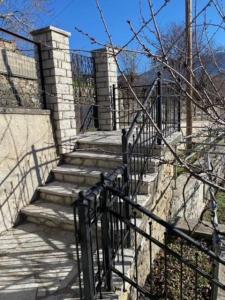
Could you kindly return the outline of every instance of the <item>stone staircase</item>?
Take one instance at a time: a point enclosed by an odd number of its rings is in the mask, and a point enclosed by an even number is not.
[[[38,196],[36,201],[21,210],[22,215],[27,221],[38,224],[54,227],[58,227],[64,230],[74,231],[74,228],[72,202],[76,200],[80,191],[86,190],[100,181],[101,172],[106,174],[122,164],[122,157],[120,154],[121,148],[121,144],[116,145],[102,142],[100,146],[92,143],[83,143],[78,140],[76,149],[73,153],[64,154],[62,158],[61,164],[52,170],[52,181],[43,186],[38,187]],[[148,195],[152,192],[157,174],[155,173],[149,173],[144,179],[140,191],[142,195],[140,205],[144,200],[144,195]],[[151,167],[151,171],[155,170],[156,164],[153,160]],[[113,152],[118,154],[110,154],[111,148],[113,148]]]
[[[23,223],[19,227],[26,224],[27,228],[38,228],[42,232],[47,232],[44,239],[54,244],[53,234],[48,237],[49,230],[52,230],[52,234],[55,232],[59,236],[63,235],[70,236],[70,241],[72,245],[68,247],[75,249],[74,232],[74,220],[72,202],[78,198],[79,192],[88,189],[99,181],[101,172],[107,173],[122,164],[121,149],[121,142],[116,140],[112,143],[108,143],[107,139],[98,143],[90,139],[88,140],[82,139],[77,141],[75,152],[63,154],[60,165],[52,170],[51,181],[42,186],[38,187],[36,200],[21,210],[21,214],[23,218]],[[138,198],[139,203],[143,205],[149,195],[153,190],[157,174],[155,170],[158,162],[153,160],[151,166],[151,172],[145,178],[140,190],[140,194]],[[53,295],[43,299],[66,299],[68,298],[57,298],[57,287]],[[118,299],[117,295],[107,294],[104,299]],[[46,293],[51,295],[51,289],[46,288]],[[78,279],[77,275],[70,281],[73,282]],[[73,297],[68,299],[79,299],[72,293]],[[130,265],[133,258],[129,257]],[[119,288],[120,282],[117,283]],[[77,273],[77,269],[73,272]],[[48,255],[45,259],[48,260]],[[72,252],[70,248],[69,253]],[[74,252],[75,260],[76,257]]]

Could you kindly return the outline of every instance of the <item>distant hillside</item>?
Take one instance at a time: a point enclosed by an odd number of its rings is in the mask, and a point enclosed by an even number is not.
[[[157,68],[152,68],[152,69],[137,76],[136,81],[135,79],[136,84],[148,84],[152,82],[156,76],[157,72]],[[211,56],[207,58],[205,63],[207,71],[212,77],[220,75],[220,73],[214,61]],[[225,51],[219,51],[215,53],[215,59],[220,69],[225,73]],[[169,76],[168,75],[167,73],[167,76],[165,72],[164,73],[164,78]]]

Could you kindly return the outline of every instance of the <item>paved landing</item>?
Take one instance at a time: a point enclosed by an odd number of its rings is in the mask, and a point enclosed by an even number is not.
[[[111,144],[115,144],[119,145],[122,143],[121,134],[121,130],[117,130],[115,131],[103,131],[89,132],[82,134],[81,133],[78,137],[79,142],[88,143],[94,143]]]
[[[77,295],[78,287],[73,283],[77,281],[77,272],[75,246],[73,233],[30,223],[25,223],[5,233],[0,236],[0,300],[32,300],[37,299],[58,300],[75,299],[71,296]]]

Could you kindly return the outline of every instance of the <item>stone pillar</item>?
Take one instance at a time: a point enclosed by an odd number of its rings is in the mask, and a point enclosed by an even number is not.
[[[97,97],[98,112],[99,130],[113,130],[113,109],[112,88],[113,84],[117,87],[118,83],[117,76],[117,66],[114,58],[112,49],[108,47],[102,49],[96,50],[92,52],[93,57],[95,61]],[[116,108],[116,115],[118,112]],[[117,95],[117,88],[116,93]],[[117,108],[117,102],[116,105]]]
[[[68,152],[72,150],[76,134],[75,109],[72,81],[71,61],[69,49],[69,41],[70,33],[54,27],[50,26],[31,32],[34,41],[41,43],[42,62],[46,94],[46,100],[47,108],[51,110],[52,114],[53,122],[58,149],[60,154]]]

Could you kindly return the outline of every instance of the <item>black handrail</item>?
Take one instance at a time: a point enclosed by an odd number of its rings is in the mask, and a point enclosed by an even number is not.
[[[193,259],[186,257],[185,253],[180,253],[178,249],[172,249],[166,241],[162,242],[160,238],[138,226],[136,222],[136,215],[141,213],[149,224],[154,222],[164,228],[167,236],[173,236],[179,239],[182,245],[186,242],[188,246],[193,248],[207,256],[208,261],[216,261],[225,266],[225,260],[206,247],[201,243],[156,215],[152,212],[133,201],[124,191],[125,180],[126,176],[126,166],[122,166],[107,175],[102,174],[101,182],[97,184],[88,191],[81,194],[82,196],[76,204],[80,213],[80,220],[79,225],[82,226],[82,237],[80,234],[80,239],[82,252],[83,278],[80,277],[81,287],[83,282],[84,286],[81,288],[84,294],[84,300],[95,299],[105,284],[106,289],[112,290],[111,282],[113,273],[120,277],[123,281],[128,283],[141,294],[153,299],[157,299],[155,295],[152,291],[138,283],[138,268],[135,275],[129,278],[125,273],[124,268],[124,252],[127,245],[127,240],[129,235],[129,231],[133,231],[133,235],[138,235],[161,249],[166,255],[170,256],[206,280],[208,285],[215,285],[225,291],[225,285],[212,275],[204,266],[196,265]],[[126,203],[134,213],[133,220],[128,219],[121,209]],[[98,247],[93,251],[94,246],[99,238],[105,246],[101,251]],[[98,236],[96,229],[101,225],[102,235]],[[118,258],[119,254],[119,266],[122,266],[122,271],[115,265]],[[135,241],[135,257],[137,254],[139,246]],[[195,290],[199,289],[197,281],[193,283]],[[103,260],[98,259],[102,250]],[[134,257],[134,270],[136,267],[137,261]],[[91,274],[93,269],[98,273]],[[152,251],[151,247],[148,251]],[[183,285],[179,288],[183,289]],[[91,238],[92,233],[94,234]]]
[[[173,226],[169,224],[136,203],[136,197],[143,180],[143,176],[147,173],[152,156],[152,151],[156,145],[158,136],[152,123],[142,109],[136,113],[127,132],[125,128],[122,131],[122,143],[123,165],[106,176],[101,175],[101,181],[92,188],[85,192],[80,193],[79,200],[74,203],[78,206],[79,220],[79,226],[83,228],[80,235],[81,255],[83,270],[84,299],[92,300],[96,299],[96,295],[102,291],[102,286],[105,285],[106,289],[112,290],[112,271],[122,278],[123,283],[128,282],[139,292],[153,299],[157,299],[148,293],[134,280],[128,279],[124,272],[124,262],[122,258],[122,264],[123,273],[119,272],[114,266],[115,258],[120,250],[123,258],[125,247],[130,248],[131,244],[131,230],[140,234],[172,255],[175,254],[160,242],[146,234],[136,226],[136,220],[133,224],[131,220],[135,215],[134,212],[140,212],[148,218],[165,228],[168,232],[172,232],[190,243],[191,239],[182,232],[173,228]],[[163,128],[162,124],[165,113],[162,108],[163,103],[162,94],[162,88],[160,74],[158,74],[158,78],[155,79],[143,103],[154,122],[162,122],[156,125],[165,132],[168,128]],[[187,260],[173,255],[185,264]],[[99,242],[102,243],[102,254],[99,250]],[[137,252],[137,240],[135,237],[135,252]],[[101,235],[99,236],[98,226],[101,227]],[[135,264],[137,269],[137,259],[135,259]],[[103,256],[103,260],[99,261],[101,256]],[[189,267],[194,267],[189,264]]]
[[[38,46],[40,43],[38,42],[36,42],[28,38],[18,34],[5,29],[5,28],[0,27],[0,31],[4,32],[5,33],[16,37],[25,41],[29,42]]]

